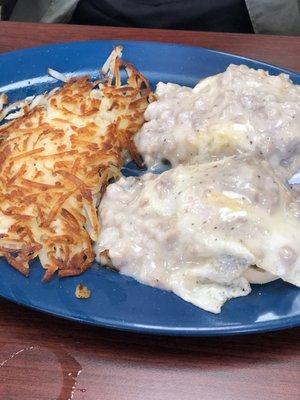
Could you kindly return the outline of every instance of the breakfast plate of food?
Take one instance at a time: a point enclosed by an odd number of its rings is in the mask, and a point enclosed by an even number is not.
[[[149,333],[177,335],[218,335],[260,332],[299,326],[300,320],[300,75],[259,61],[197,47],[149,42],[119,41],[88,41],[45,46],[17,51],[0,55],[0,186],[0,263],[1,269],[0,296],[28,307],[79,322],[111,328]]]

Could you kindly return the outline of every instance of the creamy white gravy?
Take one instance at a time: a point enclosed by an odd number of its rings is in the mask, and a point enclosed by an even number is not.
[[[241,153],[257,153],[269,161],[279,176],[285,179],[290,177],[300,169],[300,86],[294,85],[286,74],[275,76],[269,75],[267,71],[251,69],[244,65],[230,65],[225,72],[205,79],[199,82],[193,89],[175,84],[169,83],[158,83],[156,93],[158,100],[150,104],[147,109],[145,115],[146,122],[134,139],[136,144],[147,165],[151,166],[163,159],[169,160],[173,166],[180,164],[191,164],[219,159],[229,155]]]
[[[250,291],[251,271],[250,266],[255,265],[272,274],[296,285],[300,285],[300,203],[292,203],[290,193],[273,175],[266,163],[238,157],[232,157],[217,162],[191,166],[179,166],[159,175],[147,174],[140,178],[133,177],[123,178],[108,187],[99,208],[99,216],[101,227],[101,233],[95,249],[99,261],[101,252],[108,250],[113,266],[122,273],[131,276],[143,283],[172,291],[185,300],[211,312],[218,313],[226,300],[234,297],[247,295]]]

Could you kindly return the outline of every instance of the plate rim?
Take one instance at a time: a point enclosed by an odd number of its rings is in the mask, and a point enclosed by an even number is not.
[[[0,292],[0,297],[13,303],[19,306],[25,307],[34,311],[40,313],[82,324],[107,329],[134,333],[167,336],[205,337],[230,336],[266,333],[295,328],[300,327],[300,314],[294,317],[289,317],[281,318],[276,321],[267,321],[254,324],[241,325],[229,327],[215,327],[211,328],[191,327],[174,327],[139,324],[105,318],[102,317],[100,324],[98,321],[70,314],[66,314],[48,309],[40,308],[37,306],[29,303],[18,301],[17,299],[10,296],[5,296]]]
[[[148,45],[169,46],[186,48],[195,49],[201,49],[210,53],[223,55],[240,59],[251,62],[257,62],[265,66],[277,69],[281,71],[290,75],[294,75],[300,79],[300,71],[298,72],[285,67],[282,67],[276,64],[272,64],[268,62],[262,60],[240,55],[235,53],[231,53],[223,51],[213,49],[208,47],[189,44],[169,42],[154,41],[148,40],[137,40],[125,39],[119,38],[121,39],[102,39],[80,40],[71,41],[55,43],[44,44],[36,46],[32,46],[4,52],[0,53],[0,57],[3,56],[11,56],[20,54],[25,53],[29,53],[33,50],[39,50],[46,49],[49,47],[62,47],[68,45],[78,45],[88,43],[110,43],[113,45],[120,44],[124,44],[126,47],[126,43],[134,45],[143,43]],[[125,58],[126,61],[126,55]]]

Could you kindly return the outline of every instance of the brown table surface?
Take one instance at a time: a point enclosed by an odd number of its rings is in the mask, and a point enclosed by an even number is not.
[[[0,400],[7,400],[138,400],[193,400],[257,400],[295,400],[300,398],[300,330],[296,329],[280,332],[248,336],[215,338],[182,338],[158,337],[120,332],[85,326],[35,312],[0,299]],[[76,40],[118,38],[122,39],[155,40],[191,44],[235,53],[259,59],[295,70],[300,72],[300,38],[232,34],[98,27],[84,26],[27,24],[0,22],[0,52],[43,44]]]

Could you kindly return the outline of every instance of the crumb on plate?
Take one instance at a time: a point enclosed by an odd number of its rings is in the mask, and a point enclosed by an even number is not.
[[[91,294],[91,292],[86,286],[82,284],[78,284],[75,291],[75,296],[79,299],[86,299],[90,298]]]

